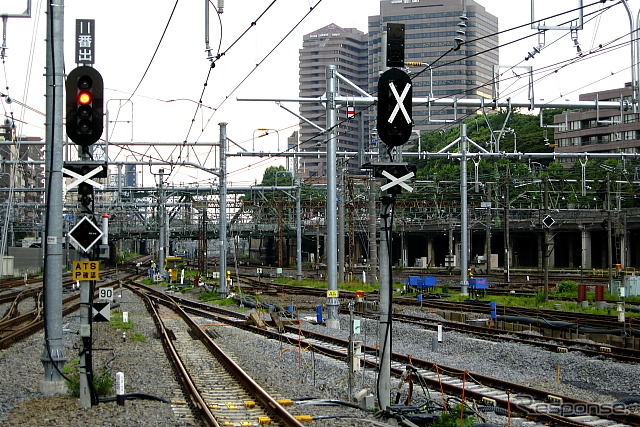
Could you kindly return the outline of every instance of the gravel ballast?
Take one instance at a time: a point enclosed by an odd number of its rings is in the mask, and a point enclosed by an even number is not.
[[[445,338],[436,351],[431,348],[435,332],[396,323],[393,332],[393,351],[460,369],[544,389],[550,392],[599,403],[611,403],[622,397],[637,394],[640,366],[586,357],[576,352],[557,354],[518,344],[489,342],[453,332],[445,332]],[[128,400],[123,407],[113,402],[102,403],[89,409],[79,409],[78,399],[66,396],[44,397],[39,390],[43,375],[43,369],[40,359],[43,346],[43,334],[37,334],[28,339],[0,352],[0,424],[8,426],[82,426],[86,425],[155,426],[175,426],[200,425],[165,403],[146,400]],[[349,373],[346,364],[284,342],[257,338],[246,332],[227,326],[215,326],[216,343],[234,355],[238,363],[269,392],[280,397],[295,399],[312,398],[348,401]],[[110,349],[94,351],[94,369],[97,373],[108,363],[109,372],[124,372],[126,393],[144,393],[172,400],[180,400],[179,388],[143,302],[127,290],[123,290],[118,310],[127,311],[135,326],[123,340],[122,333],[106,323],[94,323],[94,349]],[[332,418],[315,421],[313,425],[340,426],[372,425],[377,423],[371,414],[355,409],[310,405],[296,405],[291,412],[319,417],[343,416],[352,418]],[[79,319],[73,316],[65,319],[65,354],[68,360],[77,359]],[[306,322],[301,322],[301,332],[312,330],[345,338],[349,335],[349,318],[341,315],[339,331]],[[355,338],[368,345],[377,346],[377,322],[361,318],[361,334]],[[353,392],[366,388],[375,391],[375,373],[369,370],[354,374]],[[317,303],[301,295],[300,306],[313,306]],[[273,301],[282,305],[297,304],[287,295],[287,301]],[[299,315],[315,318],[315,312],[300,311]],[[493,422],[506,423],[506,418],[496,417]],[[134,339],[134,334],[144,338],[144,342]],[[416,392],[416,401],[422,398],[420,392]],[[440,398],[432,390],[431,398]],[[398,382],[393,379],[392,390]],[[354,419],[368,417],[360,422]]]

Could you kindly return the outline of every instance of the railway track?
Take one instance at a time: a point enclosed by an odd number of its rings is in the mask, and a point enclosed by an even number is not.
[[[23,314],[13,317],[6,316],[0,322],[0,349],[6,348],[13,343],[41,330],[43,326],[41,294],[36,298],[36,308]],[[79,294],[76,294],[63,299],[63,315],[67,315],[72,312],[77,311],[80,305]]]
[[[624,327],[629,334],[636,334],[640,337],[639,321],[628,316],[624,325],[619,322],[616,315],[600,315],[587,313],[514,307],[498,305],[496,310],[498,315],[506,316],[527,317],[552,321],[568,322],[576,324],[576,329],[583,327],[606,328],[617,330]],[[428,298],[428,296],[420,301],[413,297],[393,296],[393,303],[405,306],[421,307],[464,312],[479,313],[486,315],[490,314],[489,301],[470,300],[466,302],[459,302],[443,300],[439,298]],[[282,293],[322,297],[326,296],[326,289],[323,289],[301,286],[273,284],[263,280],[259,281],[251,277],[241,276],[244,286],[250,287],[254,292],[269,293]],[[355,292],[351,291],[340,290],[340,297],[355,299]],[[366,298],[375,300],[377,295],[368,294]]]
[[[301,423],[245,373],[229,356],[225,354],[203,330],[196,321],[169,298],[156,292],[149,294],[149,288],[129,284],[128,286],[145,300],[161,335],[172,363],[192,401],[205,424],[209,426],[231,425],[254,426],[268,424],[287,426],[301,426]]]
[[[21,314],[17,313],[17,305],[23,296],[19,295],[11,305],[0,322],[0,349],[6,348],[15,342],[43,329],[43,313],[42,288],[34,288],[24,292],[28,297],[34,297],[34,309]],[[80,305],[80,299],[79,292],[75,292],[62,300],[62,314],[67,315],[78,310]],[[125,280],[128,276],[119,276],[103,282],[94,288],[97,296],[97,292],[100,287],[112,287],[120,284],[121,280]]]
[[[406,374],[407,367],[426,384],[432,389],[461,399],[474,400],[476,404],[498,408],[511,416],[525,418],[540,423],[562,426],[598,426],[615,425],[619,427],[628,426],[640,426],[640,414],[631,412],[620,406],[614,406],[584,401],[567,396],[558,395],[545,391],[437,364],[405,355],[394,353],[392,357],[392,373],[398,376]],[[345,361],[349,345],[348,341],[304,330],[302,335],[297,327],[285,326],[282,331],[248,325],[243,315],[217,307],[213,308],[201,303],[181,299],[180,303],[188,313],[215,319],[276,340],[285,341],[290,345],[303,347]],[[377,349],[373,347],[363,346],[362,363],[374,370],[378,367]]]
[[[564,353],[578,351],[592,357],[599,357],[633,363],[640,363],[640,350],[600,344],[553,337],[549,339],[543,336],[535,336],[529,333],[509,332],[498,329],[444,320],[436,320],[414,315],[395,313],[393,317],[394,321],[400,321],[414,324],[426,329],[437,330],[440,324],[446,330],[472,334],[483,339],[493,341],[509,341],[545,349],[553,352]]]
[[[615,345],[610,342],[602,343],[588,343],[574,339],[558,337],[554,334],[548,337],[549,333],[544,333],[543,328],[532,325],[532,329],[540,331],[543,335],[535,336],[530,333],[503,330],[493,327],[484,327],[480,325],[453,321],[441,320],[435,321],[422,317],[395,313],[394,320],[399,321],[418,324],[422,327],[430,329],[436,329],[438,323],[443,325],[448,330],[454,330],[462,333],[473,334],[484,339],[492,341],[509,341],[532,346],[555,352],[563,352],[580,351],[584,354],[593,357],[604,358],[634,363],[640,362],[640,349]],[[488,305],[472,305],[467,310],[467,305],[456,303],[449,304],[445,301],[435,300],[432,305],[426,304],[425,307],[439,311],[456,311],[481,312],[488,316],[490,311]],[[280,285],[271,287],[259,286],[254,282],[254,289],[260,289],[265,293],[277,292],[282,293],[289,291],[289,287],[284,288]],[[397,297],[408,305],[417,305],[414,299]],[[536,313],[523,312],[517,311],[521,315],[535,316],[538,320],[543,318]],[[308,289],[308,293],[321,297],[322,293],[310,288],[302,288]],[[305,294],[294,287],[294,293]],[[368,315],[362,306],[361,315]],[[340,291],[344,295],[350,293]],[[368,301],[375,304],[377,301]],[[551,313],[556,314],[556,310]],[[609,327],[614,325],[609,323]]]

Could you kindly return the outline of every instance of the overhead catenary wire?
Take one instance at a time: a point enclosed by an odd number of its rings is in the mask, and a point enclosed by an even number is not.
[[[549,74],[535,81],[537,82],[557,72],[561,69],[568,66],[581,61],[593,58],[596,56],[594,51],[591,51],[583,55],[583,56],[562,61],[555,64],[549,65],[540,70],[536,70],[533,74],[537,74],[543,72],[545,69],[553,67]],[[491,79],[483,84],[473,88],[458,92],[459,93],[452,95],[455,96],[465,94],[483,87],[489,86],[494,84],[494,79]],[[442,66],[455,64],[455,62],[465,60],[473,56],[490,51],[491,49],[482,52],[467,56],[464,58],[452,61],[433,67],[434,69]],[[601,14],[608,10],[611,6],[606,8],[589,14],[587,16],[591,14],[599,14],[596,16],[601,16]],[[629,41],[620,45],[612,47],[615,49],[628,46]],[[516,40],[517,41],[523,40],[529,37],[535,36],[535,33]],[[497,46],[502,47],[513,43],[516,41],[510,41],[510,42]],[[443,129],[449,127],[449,124],[444,124],[438,129]],[[614,43],[614,42],[625,36],[625,35],[619,37],[608,43]],[[491,36],[489,35],[481,38],[475,39],[468,42],[469,44],[470,42]],[[467,114],[458,119],[461,120],[469,116],[468,114]],[[513,28],[519,28],[530,24],[525,24]],[[607,51],[601,49],[601,53],[605,53]],[[510,30],[505,30],[499,33],[509,31]],[[566,36],[566,35],[560,37],[560,39]],[[437,100],[441,98],[433,98]],[[562,13],[568,13],[567,11]],[[628,32],[626,36],[629,36]],[[509,97],[506,94],[505,97]],[[443,110],[446,107],[442,107]],[[598,81],[603,79],[599,79]]]
[[[178,4],[180,0],[176,0],[166,24],[160,38],[143,74],[138,82],[136,86],[129,96],[127,101],[130,102],[132,97],[134,96],[142,84],[147,74],[150,69],[163,41],[176,10]],[[116,115],[116,123],[120,113],[122,106],[121,104]],[[115,130],[115,125],[112,133],[112,135]]]
[[[444,52],[433,62],[417,73],[414,73],[411,77],[412,80],[429,69],[436,69],[441,67],[450,66],[476,56],[490,52],[494,50],[536,35],[538,33],[534,33],[516,40],[488,49],[443,63],[440,61],[456,48],[453,47]],[[540,22],[589,7],[602,3],[601,0],[588,5],[575,8],[533,21],[518,25],[513,27],[470,40],[461,45],[474,42],[529,26],[533,23]],[[458,93],[457,95],[464,94],[493,84],[493,79],[482,85]],[[588,14],[601,14],[613,7],[612,5],[594,12]],[[373,103],[355,114],[359,115],[362,114],[377,104]],[[318,133],[300,143],[308,142],[322,135],[324,133]],[[344,118],[333,127],[336,128],[346,121]],[[327,131],[334,130],[329,128]]]
[[[222,52],[218,52],[208,68],[206,77],[199,97],[198,106],[195,110],[187,131],[187,133],[183,141],[183,145],[186,144],[193,128],[198,112],[200,111],[199,106],[203,101],[204,94],[208,86],[212,71],[218,61],[230,51],[241,39],[245,37],[251,29],[256,26],[258,21],[264,16],[275,3],[278,0],[273,0],[247,28],[232,42],[228,48]],[[212,117],[220,106],[218,106],[214,111],[211,117]],[[201,135],[207,125],[204,125],[200,135]],[[210,122],[211,118],[207,122],[207,124]],[[223,101],[220,105],[222,105]],[[171,152],[175,151],[175,149]],[[222,40],[222,33],[221,38]]]
[[[218,62],[221,58],[225,56],[226,53],[234,46],[235,46],[238,41],[244,35],[242,35],[235,41],[223,52],[220,55],[215,61]],[[256,20],[247,28],[243,34],[247,33],[250,29],[251,28],[256,24],[257,20]],[[198,114],[202,113],[197,111],[202,104],[202,99],[196,103],[199,105],[196,108],[196,113]],[[202,130],[200,135],[202,135],[202,133],[206,128],[207,127],[203,125]],[[251,72],[252,74],[255,70],[255,67]],[[505,32],[510,30],[506,30],[504,31],[498,33],[500,33]],[[224,103],[228,97],[222,102]],[[268,6],[271,7],[272,3]],[[208,70],[209,73],[212,70]],[[591,6],[589,5],[588,5],[584,7]],[[314,6],[313,7],[317,6],[317,4]],[[195,101],[190,101],[193,102],[197,102]],[[529,24],[525,24],[523,25],[527,25]],[[204,94],[204,90],[203,88],[203,92]],[[141,95],[137,95],[135,96],[139,96]],[[195,124],[195,122],[192,123]],[[597,3],[592,3],[595,4]],[[195,113],[194,116],[195,118]],[[339,122],[338,125],[340,124]],[[199,136],[198,139],[200,138]]]

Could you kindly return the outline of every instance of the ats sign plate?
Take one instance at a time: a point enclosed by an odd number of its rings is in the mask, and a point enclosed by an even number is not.
[[[74,281],[92,281],[99,280],[99,261],[73,261],[72,277]]]

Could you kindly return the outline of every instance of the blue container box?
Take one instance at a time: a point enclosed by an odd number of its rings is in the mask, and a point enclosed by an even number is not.
[[[406,280],[406,285],[409,286],[418,288],[420,287],[422,282],[422,278],[419,276],[408,276]]]
[[[469,289],[475,290],[482,289],[487,289],[488,284],[487,283],[487,279],[485,278],[470,278],[469,281]]]
[[[423,289],[426,289],[431,288],[436,286],[437,281],[437,277],[433,276],[423,276],[422,279],[422,283]]]

